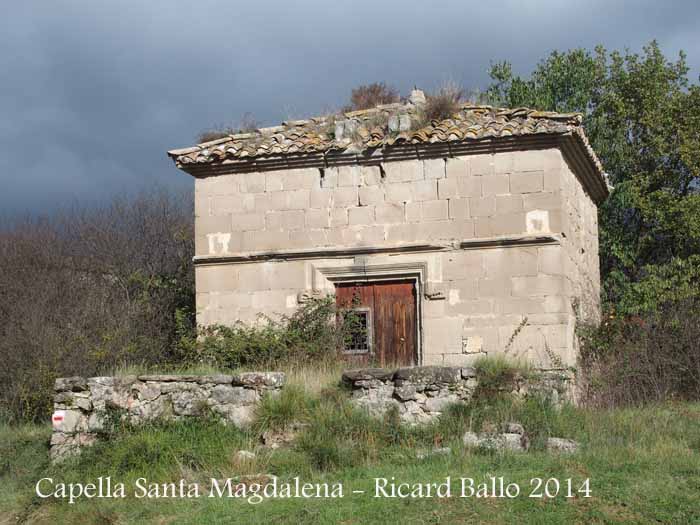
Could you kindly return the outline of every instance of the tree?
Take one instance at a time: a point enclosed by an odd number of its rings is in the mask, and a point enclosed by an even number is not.
[[[685,55],[681,52],[675,62],[666,60],[656,41],[652,41],[640,54],[625,52],[608,52],[600,46],[593,52],[582,49],[552,53],[537,65],[528,79],[514,74],[508,62],[492,64],[490,74],[493,81],[487,92],[492,103],[514,107],[525,106],[545,110],[582,113],[587,134],[614,186],[611,195],[600,209],[601,270],[603,278],[604,302],[622,313],[630,313],[653,309],[662,302],[700,294],[700,214],[700,86],[689,83]]]
[[[0,222],[0,410],[0,419],[44,420],[52,409],[53,382],[56,377],[78,375],[110,375],[120,366],[176,363],[180,357],[177,347],[179,340],[194,325],[193,225],[191,193],[172,193],[165,191],[150,191],[143,194],[114,198],[108,203],[92,207],[78,206],[40,218],[15,219]]]

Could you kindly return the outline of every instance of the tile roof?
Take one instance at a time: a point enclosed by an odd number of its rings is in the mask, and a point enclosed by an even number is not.
[[[523,108],[510,109],[479,105],[465,104],[451,118],[421,122],[421,103],[408,102],[382,105],[369,109],[302,120],[287,121],[278,126],[258,129],[254,132],[233,134],[188,148],[171,150],[167,153],[179,167],[187,171],[225,165],[231,163],[314,154],[346,153],[351,154],[380,150],[389,151],[395,146],[482,142],[486,139],[556,136],[573,136],[602,182],[604,177],[602,167],[586,138],[582,128],[582,116],[577,113],[556,113]]]

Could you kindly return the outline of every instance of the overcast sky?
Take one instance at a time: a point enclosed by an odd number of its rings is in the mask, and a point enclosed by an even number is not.
[[[178,171],[165,153],[167,149],[191,145],[199,131],[220,124],[234,124],[248,111],[267,126],[288,118],[301,118],[344,104],[355,85],[383,79],[406,94],[414,84],[428,89],[450,78],[469,88],[486,87],[489,61],[508,59],[522,75],[551,50],[604,45],[609,48],[640,50],[642,45],[656,37],[668,57],[675,57],[681,48],[687,52],[693,82],[700,72],[700,1],[684,1],[465,1],[277,1],[94,1],[26,0],[5,8],[0,23],[0,183],[0,215],[28,212],[39,213],[77,202],[96,202],[112,194],[157,185],[183,189],[192,185],[190,176]]]

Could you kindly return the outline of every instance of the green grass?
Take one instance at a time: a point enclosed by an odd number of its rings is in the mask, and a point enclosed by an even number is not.
[[[154,424],[138,428],[125,428],[111,439],[85,451],[80,458],[52,468],[47,461],[48,428],[34,426],[0,427],[0,523],[157,523],[180,524],[221,523],[360,523],[700,523],[700,404],[676,403],[644,408],[607,411],[566,407],[557,411],[541,398],[516,403],[504,396],[453,407],[435,424],[415,429],[400,424],[395,413],[378,420],[350,407],[345,391],[327,388],[315,394],[294,386],[275,399],[267,399],[259,408],[256,423],[248,433],[224,426],[213,420]],[[34,484],[43,476],[66,482],[85,482],[105,475],[125,483],[130,491],[139,476],[158,483],[181,480],[199,485],[206,496],[210,478],[252,476],[263,473],[277,475],[282,482],[297,476],[308,482],[342,482],[346,493],[342,499],[273,499],[254,505],[238,499],[104,499],[80,500],[75,504],[33,496]],[[471,477],[480,482],[493,475],[517,482],[527,494],[532,477],[575,479],[574,489],[588,477],[593,497],[537,499],[459,498],[459,477]],[[465,430],[497,426],[508,421],[519,421],[533,437],[533,448],[525,455],[464,450],[459,439]],[[452,499],[398,499],[372,498],[374,477],[393,477],[402,482],[439,482],[450,476],[453,482]],[[259,433],[268,428],[283,428],[293,421],[307,423],[292,448],[270,451],[259,446]],[[582,445],[579,452],[569,457],[549,455],[543,449],[544,438],[552,435],[577,439]],[[452,447],[452,454],[417,459],[415,454],[437,445]],[[238,461],[237,450],[254,450],[258,456],[252,461]],[[353,495],[352,490],[366,490],[364,495]]]
[[[298,386],[308,392],[318,392],[328,387],[338,383],[338,379],[343,370],[347,369],[347,363],[342,360],[327,359],[315,361],[310,367],[308,363],[299,363],[293,360],[278,363],[274,366],[266,367],[256,366],[229,368],[204,364],[175,366],[169,365],[143,365],[133,364],[106,370],[103,375],[112,376],[163,374],[200,375],[234,374],[244,372],[265,370],[285,372],[286,376],[286,384]]]
[[[507,384],[519,376],[522,378],[527,378],[535,374],[535,370],[529,362],[517,359],[513,359],[501,354],[493,356],[486,356],[480,357],[475,361],[473,366],[475,370],[480,383],[486,383],[496,385],[502,385]]]

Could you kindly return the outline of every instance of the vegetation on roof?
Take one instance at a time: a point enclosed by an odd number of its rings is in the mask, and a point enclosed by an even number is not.
[[[396,103],[400,101],[399,91],[392,86],[388,85],[384,82],[373,82],[375,83],[365,84],[352,89],[350,103],[343,108],[342,112],[348,112],[372,108],[382,104]]]
[[[250,113],[245,113],[236,126],[220,125],[200,132],[197,137],[197,142],[201,144],[225,138],[232,135],[254,132],[260,127],[260,122]]]

